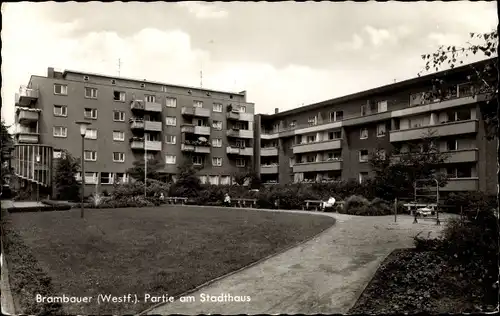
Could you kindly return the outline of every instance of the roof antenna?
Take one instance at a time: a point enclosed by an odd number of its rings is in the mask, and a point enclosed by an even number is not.
[[[122,63],[120,57],[118,60],[118,77],[120,77],[121,71],[121,67]]]

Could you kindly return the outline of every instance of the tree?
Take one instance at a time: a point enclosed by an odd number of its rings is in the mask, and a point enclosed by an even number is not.
[[[80,165],[79,160],[71,156],[69,152],[65,151],[60,159],[57,164],[55,176],[54,183],[56,190],[56,198],[59,200],[63,200],[78,201],[80,196],[80,183],[76,180],[75,175],[80,169]]]
[[[498,44],[498,30],[482,34],[474,33],[470,33],[470,38],[474,43],[468,42],[463,46],[440,46],[437,51],[431,54],[425,54],[420,57],[426,62],[425,69],[418,74],[419,77],[425,71],[433,70],[438,71],[447,64],[452,69],[464,63],[463,59],[471,55],[483,54],[486,57],[490,58],[483,63],[466,65],[470,68],[470,74],[467,78],[471,86],[472,96],[481,95],[485,95],[485,100],[480,103],[481,114],[485,123],[487,138],[491,140],[495,138],[498,134],[498,56],[497,52]],[[425,96],[429,99],[444,99],[450,84],[444,78],[436,78],[432,81],[434,89]]]
[[[408,198],[414,195],[415,183],[417,179],[437,179],[441,187],[447,184],[447,177],[438,171],[437,167],[445,162],[449,156],[445,153],[441,153],[435,144],[437,139],[434,136],[434,132],[430,131],[425,134],[419,143],[408,143],[408,151],[393,150],[384,155],[380,155],[380,149],[378,149],[369,157],[369,163],[375,175],[369,182],[372,184],[376,196],[389,200],[404,197]],[[434,185],[431,181],[430,185]]]
[[[187,160],[178,167],[178,177],[173,187],[173,191],[176,196],[187,197],[197,197],[201,189],[201,183],[199,177],[196,175],[199,169],[190,163],[188,162],[191,160]]]
[[[160,174],[158,171],[163,168],[163,163],[159,159],[156,158],[152,159],[148,159],[146,169],[147,167],[147,178],[149,179],[160,180]],[[133,167],[129,168],[127,172],[131,177],[138,181],[144,182],[145,160],[144,159],[140,160],[133,161]]]
[[[9,125],[8,127],[2,119],[1,123],[0,138],[1,136],[0,143],[0,162],[1,170],[0,185],[4,185],[4,176],[11,173],[8,162],[11,158],[13,147],[14,142],[12,136],[8,131]]]
[[[239,170],[235,172],[233,177],[236,184],[242,186],[243,184],[244,186],[246,182],[250,180],[252,175],[250,170],[249,169],[245,169],[243,170]]]

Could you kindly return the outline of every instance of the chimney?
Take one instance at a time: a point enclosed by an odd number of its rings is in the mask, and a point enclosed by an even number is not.
[[[275,108],[275,114],[278,114],[279,112],[279,108]]]
[[[48,69],[47,76],[49,78],[54,78],[54,69],[53,67],[49,67]]]

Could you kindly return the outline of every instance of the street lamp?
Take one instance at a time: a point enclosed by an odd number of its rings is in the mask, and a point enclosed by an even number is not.
[[[40,153],[40,147],[37,148],[37,153],[35,158],[37,167],[37,180],[36,185],[37,183],[37,202],[39,202],[39,194],[40,172],[40,162],[41,158]]]
[[[84,218],[84,195],[85,179],[84,158],[84,141],[88,125],[90,125],[90,123],[86,121],[77,121],[76,124],[79,125],[81,137],[82,137],[81,161],[81,176],[82,180],[81,185],[81,218]]]

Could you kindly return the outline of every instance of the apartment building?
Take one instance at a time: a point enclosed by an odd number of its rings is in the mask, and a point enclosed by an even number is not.
[[[27,148],[43,145],[45,158],[48,148],[52,150],[55,165],[65,149],[75,157],[81,157],[81,136],[76,121],[84,120],[90,123],[86,134],[84,150],[86,194],[99,190],[112,190],[112,184],[121,181],[126,182],[130,180],[126,170],[132,167],[134,161],[155,158],[164,163],[160,173],[175,180],[179,165],[187,161],[200,167],[199,176],[202,183],[231,184],[234,174],[252,167],[254,132],[254,104],[246,101],[246,91],[235,93],[175,85],[156,82],[67,70],[60,72],[48,67],[47,77],[32,75],[27,86],[21,87],[16,97],[16,143]],[[35,176],[29,167],[21,168],[21,163],[15,163],[16,174],[27,183],[36,183]],[[18,149],[16,157],[17,161],[34,161],[37,151],[30,149]],[[21,158],[23,150],[32,154],[28,158]],[[78,173],[77,178],[83,177]]]
[[[409,151],[409,143],[418,143],[426,134],[437,138],[437,144],[442,152],[449,152],[447,162],[437,168],[447,173],[450,180],[441,191],[472,191],[479,190],[492,193],[496,192],[496,141],[485,140],[485,131],[480,109],[481,102],[485,102],[486,95],[473,93],[467,77],[471,70],[469,65],[459,68],[413,79],[282,112],[276,109],[274,115],[257,115],[255,123],[255,154],[256,168],[264,183],[317,182],[354,179],[361,182],[370,176],[371,170],[367,162],[369,155],[375,152],[384,156],[389,150]],[[424,97],[432,88],[432,79],[444,77],[450,88],[445,99],[428,100]]]

